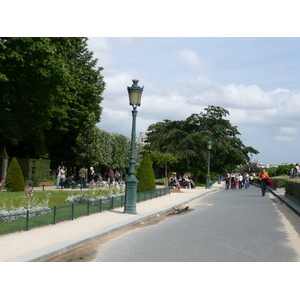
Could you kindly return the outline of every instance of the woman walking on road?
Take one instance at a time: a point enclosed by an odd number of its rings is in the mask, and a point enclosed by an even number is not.
[[[260,183],[262,192],[262,196],[265,196],[265,193],[267,184],[266,179],[270,177],[269,176],[267,172],[266,172],[264,168],[260,174],[259,172],[258,179]]]

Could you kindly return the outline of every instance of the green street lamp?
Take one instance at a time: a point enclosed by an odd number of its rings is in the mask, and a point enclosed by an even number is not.
[[[210,189],[211,188],[210,185],[210,151],[212,146],[212,142],[210,141],[207,142],[208,159],[208,170],[206,180],[206,189]]]
[[[137,85],[139,80],[133,78],[133,84],[131,87],[127,87],[128,92],[129,96],[129,104],[133,106],[132,115],[132,123],[131,144],[130,159],[129,163],[130,165],[128,175],[128,177],[125,182],[126,183],[125,194],[125,198],[124,213],[137,214],[136,210],[136,206],[137,186],[138,181],[135,175],[136,157],[136,126],[137,106],[140,106],[141,102],[141,98],[144,86],[142,88]]]

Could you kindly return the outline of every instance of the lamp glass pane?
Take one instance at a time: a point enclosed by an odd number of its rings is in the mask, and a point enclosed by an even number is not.
[[[140,106],[141,98],[141,93],[135,92],[130,92],[129,95],[129,99],[130,105],[135,105]]]

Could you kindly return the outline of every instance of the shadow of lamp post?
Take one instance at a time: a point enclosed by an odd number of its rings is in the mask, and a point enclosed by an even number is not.
[[[212,142],[210,141],[207,142],[208,159],[208,168],[206,180],[206,189],[210,189],[211,188],[210,185],[210,151],[212,146]]]
[[[138,84],[139,80],[133,79],[133,83],[131,87],[127,87],[128,92],[129,96],[129,104],[133,106],[132,115],[132,123],[131,144],[130,159],[129,163],[130,165],[128,175],[128,177],[125,182],[126,184],[125,192],[125,196],[124,213],[137,214],[136,209],[137,185],[138,181],[135,175],[136,157],[136,126],[137,106],[140,106],[141,102],[141,98],[144,87],[140,87],[136,84]]]

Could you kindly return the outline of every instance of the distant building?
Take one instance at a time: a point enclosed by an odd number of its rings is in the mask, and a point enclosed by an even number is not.
[[[271,168],[277,168],[278,166],[278,164],[274,164],[262,163],[257,163],[257,167],[262,168],[270,169]]]
[[[139,136],[136,138],[137,141],[143,143],[147,143],[147,132],[140,132]]]

